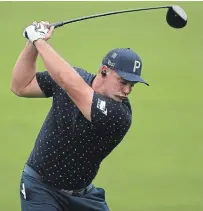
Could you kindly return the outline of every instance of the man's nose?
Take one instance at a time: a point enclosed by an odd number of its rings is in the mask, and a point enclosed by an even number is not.
[[[129,93],[130,94],[132,87],[131,89],[131,84],[126,84],[126,86],[124,86],[124,90],[123,91],[126,97]]]

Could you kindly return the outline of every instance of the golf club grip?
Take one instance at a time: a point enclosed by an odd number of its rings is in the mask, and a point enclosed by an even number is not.
[[[57,22],[50,25],[55,27],[53,28],[57,28],[62,26],[66,24],[70,24],[71,23],[85,20],[89,19],[93,19],[94,18],[106,16],[118,14],[133,12],[137,11],[152,10],[157,9],[168,8],[172,6],[159,6],[157,7],[140,8],[135,9],[131,9],[116,11],[104,13],[98,14],[87,16],[77,18],[61,22]]]
[[[57,22],[52,24],[49,26],[54,26],[54,28],[57,28],[63,26],[65,24],[62,22]]]

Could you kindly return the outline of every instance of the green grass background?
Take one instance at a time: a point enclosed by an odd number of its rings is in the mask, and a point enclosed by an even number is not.
[[[168,26],[165,20],[166,10],[140,12],[90,20],[65,26],[56,30],[50,42],[59,53],[73,65],[85,68],[91,72],[96,73],[102,59],[106,52],[113,48],[120,47],[130,47],[140,54],[143,61],[143,77],[151,84],[150,88],[141,84],[135,86],[130,98],[132,103],[134,121],[130,130],[125,139],[102,164],[98,175],[94,182],[98,186],[105,188],[107,201],[112,211],[203,211],[203,170],[202,166],[203,152],[203,97],[202,93],[203,87],[203,62],[203,29],[202,23],[203,17],[203,2],[0,2],[1,31],[0,36],[1,71],[0,82],[0,141],[0,211],[20,211],[19,192],[19,182],[23,166],[33,146],[36,137],[51,104],[51,99],[25,99],[16,97],[10,90],[10,82],[12,69],[19,54],[26,42],[22,36],[23,28],[35,20],[46,20],[54,22],[97,13],[123,9],[160,5],[177,4],[183,7],[187,13],[189,18],[187,27],[181,30],[176,30]],[[39,60],[38,71],[44,70],[43,63]]]

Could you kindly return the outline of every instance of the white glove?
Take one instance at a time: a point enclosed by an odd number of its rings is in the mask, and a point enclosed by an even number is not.
[[[28,39],[34,44],[35,41],[39,39],[45,39],[47,32],[48,34],[49,29],[41,23],[33,22],[34,23],[24,29],[23,34],[24,37]]]

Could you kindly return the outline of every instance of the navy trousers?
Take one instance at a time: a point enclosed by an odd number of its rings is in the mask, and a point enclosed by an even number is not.
[[[33,175],[28,174],[25,172],[23,172],[20,185],[21,210],[24,211],[110,211],[105,200],[105,193],[104,189],[95,187],[91,183],[90,188],[85,191],[77,193],[67,192],[62,191],[42,182],[38,177],[33,177]]]

